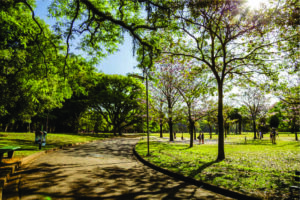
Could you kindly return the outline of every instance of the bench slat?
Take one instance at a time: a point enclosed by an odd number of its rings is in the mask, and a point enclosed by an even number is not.
[[[5,147],[1,147],[0,150],[15,150],[20,148],[22,147],[16,146],[3,146]]]

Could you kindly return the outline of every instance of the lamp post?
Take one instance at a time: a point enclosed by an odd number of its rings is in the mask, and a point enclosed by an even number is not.
[[[128,76],[134,77],[139,79],[144,80],[146,79],[146,111],[147,115],[146,113],[147,119],[147,128],[146,126],[147,130],[147,156],[150,156],[149,143],[149,134],[150,136],[149,129],[149,108],[148,91],[148,71],[145,71],[148,69],[144,69],[143,71],[143,75],[145,76],[141,76],[136,74],[129,74]]]
[[[150,156],[149,145],[149,134],[150,136],[149,131],[149,109],[148,94],[148,74],[146,71],[146,104],[147,120],[147,151],[148,149],[147,154],[147,156]]]

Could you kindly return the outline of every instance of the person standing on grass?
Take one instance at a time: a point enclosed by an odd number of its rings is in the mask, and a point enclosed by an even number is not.
[[[200,132],[198,137],[197,137],[199,141],[199,146],[201,143],[201,137],[202,139],[201,134]]]
[[[201,136],[202,144],[204,144],[204,134],[203,132]]]
[[[262,139],[262,133],[263,132],[259,131],[259,139]]]
[[[272,144],[276,144],[276,131],[274,127],[273,127],[271,131],[272,139]]]

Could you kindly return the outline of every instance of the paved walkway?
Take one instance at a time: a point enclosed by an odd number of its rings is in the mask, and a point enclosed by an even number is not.
[[[5,193],[2,199],[13,198],[25,200],[30,199],[65,199],[69,200],[80,199],[90,200],[95,199],[118,199],[122,200],[131,199],[231,199],[172,178],[149,168],[145,166],[135,159],[132,153],[133,146],[138,140],[134,138],[120,138],[94,142],[68,148],[44,155],[26,166],[22,167],[18,174],[18,190],[14,195]]]

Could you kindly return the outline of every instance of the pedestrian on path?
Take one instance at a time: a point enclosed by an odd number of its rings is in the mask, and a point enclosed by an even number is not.
[[[201,139],[202,137],[200,132],[199,135],[197,138],[199,141],[199,146],[201,143]]]

